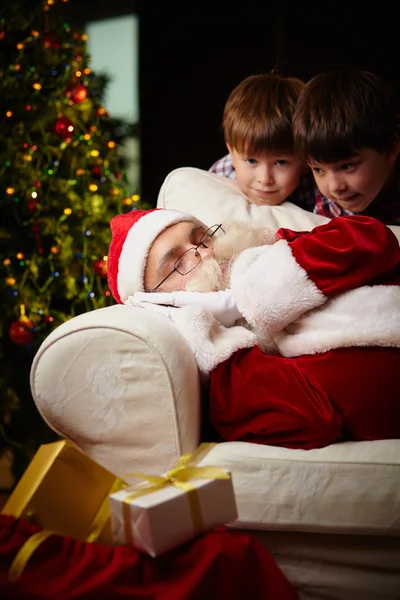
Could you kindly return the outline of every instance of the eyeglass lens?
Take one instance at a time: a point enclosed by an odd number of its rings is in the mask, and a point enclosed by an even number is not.
[[[175,264],[175,270],[182,275],[185,275],[192,271],[201,261],[201,256],[199,252],[198,253],[198,248],[203,245],[206,246],[208,241],[211,239],[221,226],[222,225],[214,225],[205,231],[200,240],[199,245],[195,248],[190,248],[179,258]]]

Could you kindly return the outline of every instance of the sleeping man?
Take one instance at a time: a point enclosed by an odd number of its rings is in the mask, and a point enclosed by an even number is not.
[[[108,261],[108,280],[111,291],[117,302],[159,312],[169,318],[186,339],[195,356],[199,369],[208,379],[211,423],[223,440],[238,440],[296,448],[311,449],[346,440],[370,440],[400,438],[400,403],[398,399],[400,380],[400,247],[390,228],[371,218],[362,216],[339,217],[308,232],[297,232],[283,228],[275,232],[235,222],[206,226],[192,215],[168,209],[152,209],[115,216],[111,221],[112,238]]]

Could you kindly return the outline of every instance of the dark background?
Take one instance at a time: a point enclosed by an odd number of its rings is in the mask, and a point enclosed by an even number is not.
[[[306,81],[320,71],[345,66],[352,66],[376,72],[391,83],[398,99],[400,95],[399,50],[399,28],[400,6],[395,2],[359,2],[315,2],[280,0],[253,2],[174,0],[70,0],[68,4],[74,26],[84,26],[85,22],[136,12],[140,18],[140,66],[141,194],[145,201],[155,204],[160,186],[168,173],[177,167],[192,166],[206,169],[225,153],[221,127],[223,107],[231,90],[246,76],[278,66],[284,74],[297,76]]]
[[[400,59],[398,21],[393,12],[389,12],[385,4],[373,3],[371,13],[366,10],[367,3],[354,3],[321,2],[314,7],[309,3],[279,0],[263,3],[261,9],[258,3],[242,2],[235,11],[231,2],[173,2],[153,3],[146,0],[140,4],[141,29],[141,64],[142,174],[142,194],[148,201],[155,200],[164,177],[173,169],[183,166],[193,166],[206,169],[225,152],[221,128],[221,121],[224,104],[232,88],[250,74],[271,69],[277,65],[287,75],[293,75],[306,80],[324,70],[345,66],[353,66],[374,71],[390,81],[398,94],[399,78],[398,63]]]

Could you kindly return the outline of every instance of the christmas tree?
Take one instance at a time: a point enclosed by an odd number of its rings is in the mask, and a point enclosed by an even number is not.
[[[74,315],[114,303],[107,286],[107,251],[110,240],[109,220],[116,214],[137,207],[143,208],[136,190],[129,190],[119,149],[126,135],[132,135],[135,125],[111,118],[102,103],[108,77],[92,73],[87,48],[87,34],[75,30],[65,20],[65,5],[68,0],[46,0],[42,2],[10,2],[0,18],[0,92],[1,96],[0,195],[1,334],[0,355],[0,453],[10,449],[14,458],[14,472],[19,475],[39,445],[54,438],[37,413],[30,391],[29,372],[35,352],[51,330]]]

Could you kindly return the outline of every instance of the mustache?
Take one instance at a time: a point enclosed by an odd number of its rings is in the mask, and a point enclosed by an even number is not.
[[[209,258],[202,263],[196,270],[196,272],[192,278],[187,282],[185,288],[187,291],[198,292],[210,292],[223,290],[229,288],[230,270],[229,266],[232,261],[229,261],[226,266],[220,264],[216,258]]]

